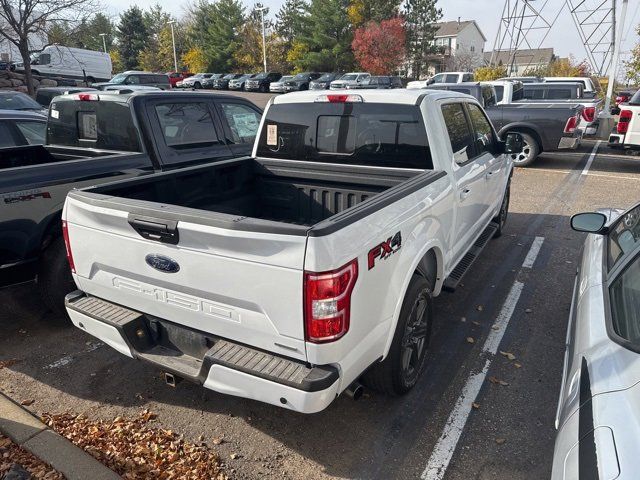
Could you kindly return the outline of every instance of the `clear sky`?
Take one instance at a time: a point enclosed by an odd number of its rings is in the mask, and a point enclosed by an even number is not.
[[[457,20],[459,16],[463,20],[476,20],[487,39],[485,50],[490,51],[493,46],[500,22],[504,0],[439,0],[439,5],[443,11],[443,20]],[[553,47],[556,55],[563,56],[574,55],[579,61],[586,58],[585,50],[580,41],[579,35],[569,12],[565,9],[558,15],[561,6],[566,3],[562,0],[550,0],[542,12],[545,18],[550,22],[556,21],[542,47]],[[630,0],[625,31],[628,33],[622,47],[622,52],[628,52],[639,39],[630,25],[636,26],[640,21],[640,0]],[[135,3],[142,8],[158,3],[169,12],[177,16],[181,16],[189,0],[137,0]],[[109,13],[116,15],[131,5],[130,0],[109,0],[107,4]],[[264,4],[270,8],[270,16],[273,16],[285,0],[261,0]],[[529,35],[534,44],[540,36],[534,33]],[[243,0],[248,7],[253,4],[253,0]],[[541,1],[531,3],[538,5],[545,3]],[[586,0],[595,2],[599,4],[601,0]]]

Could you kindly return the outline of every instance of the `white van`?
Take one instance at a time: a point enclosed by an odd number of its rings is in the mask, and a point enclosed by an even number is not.
[[[111,59],[108,53],[68,47],[55,44],[46,47],[40,52],[31,55],[31,64],[32,72],[36,75],[68,78],[82,80],[86,80],[90,83],[109,80],[112,75],[112,66]],[[20,63],[15,66],[17,71],[24,71],[24,65]]]

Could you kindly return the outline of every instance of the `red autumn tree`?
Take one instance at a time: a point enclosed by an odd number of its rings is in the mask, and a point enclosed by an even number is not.
[[[379,23],[373,21],[362,27],[355,30],[352,45],[355,58],[362,68],[374,75],[389,75],[401,65],[405,57],[406,33],[403,18],[396,17],[387,20],[383,20]]]

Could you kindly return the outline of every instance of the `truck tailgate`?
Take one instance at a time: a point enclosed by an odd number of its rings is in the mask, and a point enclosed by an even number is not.
[[[112,200],[107,207],[99,202],[86,201],[83,196],[72,194],[67,200],[63,217],[67,222],[68,234],[76,272],[74,277],[80,289],[89,294],[129,308],[207,333],[298,359],[306,359],[302,313],[303,271],[306,236],[240,231],[181,221],[177,225],[179,239],[175,245],[143,237],[132,225],[143,225],[150,219],[138,218],[124,206],[120,207]]]

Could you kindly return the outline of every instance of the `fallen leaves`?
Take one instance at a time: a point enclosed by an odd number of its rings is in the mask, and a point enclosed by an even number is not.
[[[506,439],[502,438],[496,438],[495,440],[496,444],[501,445],[505,443],[506,441]]]
[[[509,384],[509,383],[494,376],[492,376],[488,378],[490,382],[494,384],[498,384],[502,386],[508,386]]]
[[[483,311],[484,309],[483,305],[478,305],[477,307],[477,311]]]
[[[513,353],[509,352],[501,351],[499,353],[504,356],[508,358],[511,362],[512,361],[516,359],[516,357]]]
[[[8,368],[20,362],[16,359],[10,359],[8,360],[0,361],[0,370],[2,370],[4,368]]]
[[[480,404],[479,404],[475,402],[474,403],[473,401],[472,406],[474,409],[478,409],[480,408]]]
[[[20,465],[25,470],[31,474],[32,478],[46,480],[64,480],[64,476],[23,448],[15,444],[8,438],[0,434],[0,479],[11,469],[14,464]]]
[[[222,472],[220,459],[216,454],[204,445],[196,445],[186,441],[171,430],[151,427],[147,424],[158,416],[145,408],[137,418],[130,419],[119,416],[111,421],[91,421],[83,415],[63,414],[56,415],[44,413],[42,418],[52,429],[83,449],[127,480],[140,480],[153,479],[163,480],[208,478],[207,479],[223,480],[228,477]]]
[[[475,341],[473,337],[468,337],[467,336],[466,341],[471,344],[475,343]]]
[[[26,406],[31,406],[35,401],[36,400],[30,399],[25,399],[20,402],[21,405]]]

